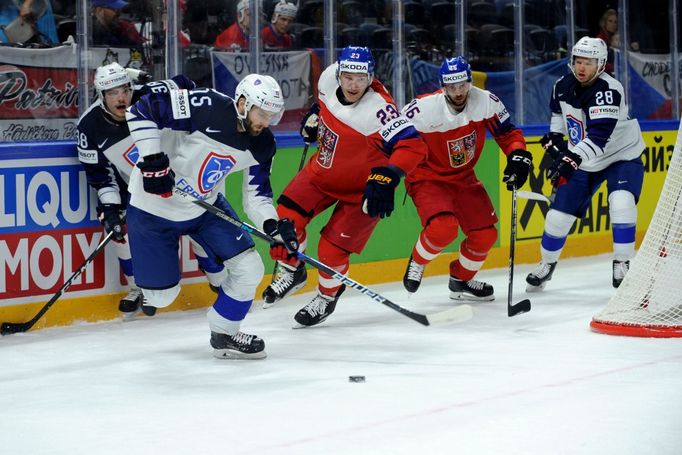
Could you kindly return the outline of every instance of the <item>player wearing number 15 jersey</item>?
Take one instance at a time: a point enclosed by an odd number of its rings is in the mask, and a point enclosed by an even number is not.
[[[417,169],[406,178],[406,187],[416,206],[423,228],[413,249],[404,278],[404,285],[408,292],[416,292],[420,284],[425,266],[456,238],[460,226],[466,237],[460,245],[460,256],[449,265],[449,286],[451,298],[465,300],[494,300],[494,291],[492,285],[473,279],[482,266],[497,237],[495,225],[498,220],[488,194],[474,172],[474,168],[483,150],[486,131],[490,132],[507,157],[503,180],[509,189],[521,187],[526,181],[531,163],[531,155],[525,148],[526,144],[522,132],[511,123],[510,115],[502,102],[494,94],[471,85],[472,75],[470,65],[461,57],[444,59],[440,72],[442,90],[416,99],[403,109],[404,115],[412,120],[429,147],[428,160],[418,165]]]
[[[279,215],[293,220],[301,243],[306,241],[306,227],[312,219],[333,205],[332,217],[322,230],[318,250],[319,259],[343,275],[348,271],[350,253],[361,253],[380,218],[389,216],[393,209],[394,191],[402,175],[409,173],[425,157],[427,149],[410,120],[401,115],[392,98],[383,85],[374,78],[374,61],[369,48],[348,46],[342,50],[336,63],[325,69],[319,79],[319,106],[315,104],[303,120],[301,133],[306,142],[319,141],[318,149],[304,168],[289,184],[279,198],[277,210]],[[324,321],[334,310],[337,301],[344,288],[340,281],[321,271],[318,288],[318,295],[294,316],[298,327],[312,326]],[[302,286],[306,278],[305,265],[295,263],[284,251],[279,256],[272,250],[273,258],[281,260],[271,286],[264,291],[265,306],[271,305]]]

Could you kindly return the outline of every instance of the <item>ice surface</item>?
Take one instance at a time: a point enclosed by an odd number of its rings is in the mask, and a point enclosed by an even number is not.
[[[607,336],[589,331],[590,318],[602,309],[612,294],[610,256],[561,261],[544,293],[526,295],[524,277],[534,266],[517,266],[514,301],[529,297],[533,304],[532,312],[512,318],[506,316],[507,269],[485,270],[477,277],[495,285],[497,300],[474,304],[474,318],[461,324],[425,327],[349,289],[342,298],[335,313],[322,326],[292,331],[292,315],[312,298],[312,293],[292,297],[265,311],[258,306],[247,317],[242,330],[263,337],[269,358],[259,361],[214,360],[208,343],[209,333],[203,310],[162,314],[133,321],[78,325],[7,336],[0,339],[0,454],[227,454],[524,454],[639,454],[676,455],[682,453],[682,339],[647,339]],[[446,275],[425,279],[419,292],[409,300],[400,283],[370,286],[398,304],[423,313],[450,308]],[[351,375],[365,375],[365,383],[348,382]]]

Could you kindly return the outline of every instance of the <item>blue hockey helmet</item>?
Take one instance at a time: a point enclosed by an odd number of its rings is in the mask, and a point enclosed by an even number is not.
[[[368,47],[346,46],[340,53],[337,61],[338,65],[337,70],[337,80],[341,72],[367,74],[370,80],[373,78],[374,72],[375,62],[371,52]]]
[[[440,69],[440,77],[441,85],[458,83],[463,82],[472,82],[472,74],[471,67],[465,59],[459,55],[453,58],[445,58]]]

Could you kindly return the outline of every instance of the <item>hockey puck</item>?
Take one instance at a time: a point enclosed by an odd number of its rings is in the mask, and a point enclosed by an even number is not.
[[[364,377],[366,376],[349,376],[349,382],[358,383],[364,383],[366,378]]]

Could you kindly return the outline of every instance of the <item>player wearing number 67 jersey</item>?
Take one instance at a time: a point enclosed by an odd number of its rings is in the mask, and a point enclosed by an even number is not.
[[[509,189],[521,187],[526,181],[532,159],[521,131],[511,123],[509,114],[503,103],[492,93],[472,86],[472,73],[469,65],[461,56],[443,60],[440,73],[441,90],[414,100],[403,109],[403,114],[411,119],[429,147],[428,159],[418,165],[416,170],[406,178],[406,187],[416,206],[423,228],[413,249],[404,278],[404,285],[408,292],[416,292],[421,282],[425,266],[456,238],[460,226],[466,237],[461,243],[459,258],[451,262],[449,268],[450,298],[462,300],[494,300],[494,291],[492,285],[474,279],[498,237],[495,225],[498,220],[488,194],[474,172],[474,168],[483,150],[486,131],[490,132],[507,157],[503,180]]]
[[[604,71],[607,59],[607,46],[600,38],[582,37],[573,47],[569,67],[572,71],[555,82],[550,101],[551,116],[550,131],[540,140],[546,151],[552,156],[553,162],[547,171],[547,176],[557,188],[556,196],[547,214],[541,244],[542,263],[526,278],[528,291],[542,290],[551,278],[570,230],[576,218],[584,216],[592,198],[603,182],[607,181],[608,201],[613,243],[612,285],[618,288],[629,268],[629,261],[634,255],[637,213],[636,205],[641,192],[644,171],[641,156],[645,146],[637,120],[630,119],[622,85]],[[563,139],[567,132],[568,144]]]
[[[178,242],[179,235],[188,235],[208,252],[225,264],[228,274],[221,284],[216,300],[208,312],[208,318],[214,355],[220,358],[265,358],[264,340],[240,331],[240,326],[252,303],[257,286],[263,277],[264,267],[250,236],[238,227],[212,214],[192,202],[193,198],[205,200],[237,218],[236,214],[221,192],[227,174],[244,171],[243,198],[245,211],[255,225],[273,237],[282,238],[289,250],[296,251],[298,244],[292,222],[279,219],[272,203],[272,191],[269,178],[275,147],[274,137],[268,126],[278,122],[284,110],[284,101],[279,85],[272,77],[250,74],[237,85],[234,99],[210,89],[180,90],[146,95],[129,109],[127,119],[131,134],[139,151],[140,157],[130,179],[129,235],[138,282],[150,304],[159,307],[169,306],[179,293]],[[191,196],[187,198],[174,191],[175,187]]]
[[[166,92],[180,88],[194,89],[195,83],[181,74],[168,80],[149,82],[146,73],[131,68],[126,69],[114,62],[97,68],[93,82],[99,98],[87,110],[78,121],[78,157],[84,167],[89,185],[97,192],[98,202],[97,210],[100,219],[106,230],[114,232],[114,242],[120,265],[130,289],[127,295],[120,300],[119,309],[125,316],[132,316],[141,308],[148,315],[153,315],[157,308],[144,305],[142,292],[135,286],[134,273],[129,245],[126,241],[126,227],[125,214],[129,199],[127,188],[131,172],[138,158],[138,152],[130,135],[125,118],[125,110],[147,92]],[[206,253],[194,242],[190,243],[201,268],[206,272],[212,286],[219,283],[224,272],[223,267],[208,258]],[[136,85],[135,82],[147,82],[143,85]]]
[[[311,220],[329,207],[334,207],[331,218],[322,230],[318,250],[319,259],[343,275],[348,271],[350,254],[361,252],[380,218],[390,216],[394,205],[394,191],[402,175],[410,172],[426,155],[426,147],[409,119],[402,116],[384,86],[374,78],[374,61],[369,48],[348,46],[342,50],[336,63],[325,69],[319,78],[319,105],[314,105],[303,120],[301,133],[307,143],[318,140],[318,149],[307,164],[287,186],[278,200],[278,215],[293,219],[301,244],[306,240],[305,228]],[[336,303],[344,288],[339,280],[321,271],[317,296],[294,316],[298,327],[312,326],[323,321],[334,311]],[[263,296],[267,307],[303,286],[306,279],[306,267],[284,252],[271,250],[272,257],[279,260],[277,272]]]

